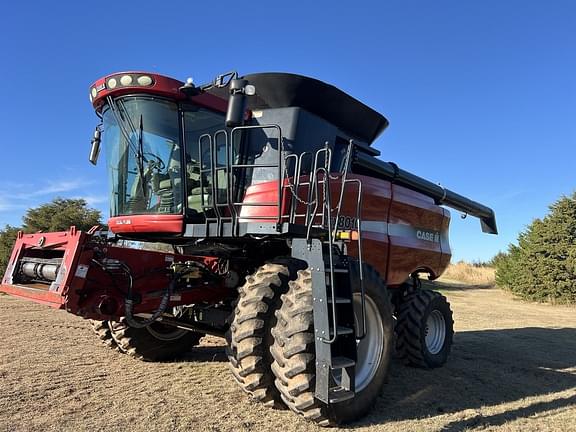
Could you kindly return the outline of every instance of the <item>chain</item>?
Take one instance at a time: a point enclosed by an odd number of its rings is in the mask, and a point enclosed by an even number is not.
[[[316,203],[316,199],[310,202],[304,200],[299,197],[297,191],[295,191],[294,186],[290,180],[289,179],[287,171],[286,162],[285,164],[283,176],[288,180],[288,188],[290,191],[292,196],[300,203],[307,206],[315,205]],[[309,188],[313,185],[309,184]]]
[[[316,205],[318,199],[316,198],[310,202],[299,197],[294,184],[289,179],[287,169],[287,163],[285,163],[283,176],[289,181],[287,186],[291,194],[296,201],[304,205],[309,206]],[[325,177],[322,181],[323,185],[322,198],[326,204],[327,185],[327,181],[334,180],[338,180],[343,179],[344,173],[340,173],[336,175],[332,176],[327,168]],[[352,151],[348,150],[345,158],[344,169],[347,171]],[[331,217],[332,213],[338,211],[342,203],[338,202],[334,208],[328,209],[328,217]],[[311,188],[315,185],[309,180],[309,188]],[[342,183],[340,187],[344,188],[346,184]],[[300,173],[295,173],[295,175],[300,175]]]

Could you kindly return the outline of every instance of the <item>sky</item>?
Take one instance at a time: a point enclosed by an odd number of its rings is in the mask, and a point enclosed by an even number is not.
[[[507,247],[534,218],[543,217],[554,200],[576,192],[576,2],[566,0],[548,1],[491,0],[477,1],[333,1],[233,2],[183,1],[155,2],[143,0],[136,2],[5,2],[0,30],[0,225],[19,225],[27,208],[51,201],[54,197],[82,198],[108,216],[107,178],[103,161],[95,168],[87,160],[91,136],[98,121],[88,100],[88,86],[103,75],[126,70],[143,70],[203,83],[226,71],[235,70],[242,74],[270,71],[291,72],[311,76],[335,85],[385,115],[391,124],[373,145],[382,152],[381,158],[495,209],[500,235],[482,234],[479,221],[452,211],[451,240],[454,260],[486,260]]]

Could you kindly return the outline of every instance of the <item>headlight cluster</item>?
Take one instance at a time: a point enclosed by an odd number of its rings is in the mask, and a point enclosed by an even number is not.
[[[118,87],[131,87],[150,86],[154,84],[154,81],[152,77],[148,75],[130,74],[120,74],[122,75],[117,75],[107,78],[106,82],[97,86],[92,87],[90,91],[90,101],[92,102],[97,96],[99,92],[105,89],[114,89]]]

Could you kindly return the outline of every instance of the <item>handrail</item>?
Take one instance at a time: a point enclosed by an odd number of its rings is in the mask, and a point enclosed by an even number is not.
[[[234,138],[238,131],[261,129],[275,129],[278,133],[278,164],[238,164],[230,163],[229,165],[230,179],[231,177],[230,189],[235,191],[234,182],[234,169],[241,169],[274,168],[278,168],[278,204],[276,222],[277,229],[280,230],[283,216],[282,212],[284,173],[284,145],[282,131],[280,126],[276,124],[270,124],[266,125],[255,125],[239,126],[232,129],[230,133],[230,160],[233,160],[234,143]],[[238,225],[238,219],[234,201],[231,206],[234,213],[233,228],[233,232],[237,233]],[[255,203],[242,203],[243,206],[253,206]],[[247,219],[258,219],[254,217],[247,217]]]

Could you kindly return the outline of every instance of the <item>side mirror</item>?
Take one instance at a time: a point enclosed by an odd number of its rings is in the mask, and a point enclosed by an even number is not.
[[[94,135],[91,141],[91,148],[89,156],[89,161],[94,165],[96,165],[99,156],[101,140],[101,133],[98,127],[94,130]]]
[[[228,103],[228,107],[225,121],[226,127],[232,127],[241,126],[243,123],[246,106],[246,96],[250,96],[255,94],[256,90],[254,86],[249,84],[247,80],[243,79],[232,79],[230,82],[230,95]]]

